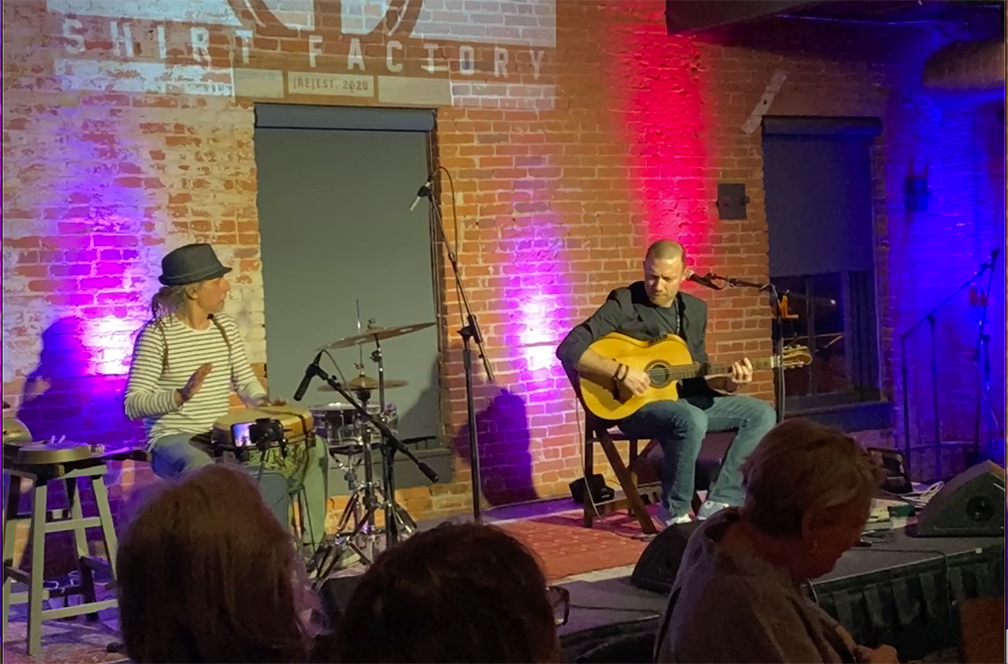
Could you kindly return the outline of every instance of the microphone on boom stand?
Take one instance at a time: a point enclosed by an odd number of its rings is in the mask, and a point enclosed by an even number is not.
[[[709,273],[703,277],[695,273],[691,272],[686,280],[703,286],[713,290],[722,290],[725,286],[714,283],[716,279],[720,279],[717,274]]]
[[[471,345],[474,341],[479,351],[488,381],[494,383],[494,374],[484,346],[484,341],[476,316],[473,312],[460,273],[457,254],[448,240],[443,218],[437,205],[433,199],[431,187],[436,173],[428,176],[427,181],[420,188],[410,210],[414,209],[421,198],[427,198],[430,202],[430,210],[435,219],[437,229],[444,244],[462,302],[464,325],[458,332],[463,342],[463,366],[465,375],[471,479],[472,483],[473,519],[475,523],[482,523],[481,508],[481,485],[477,427],[474,394]],[[444,171],[453,189],[451,173],[443,167],[438,167],[437,171]]]

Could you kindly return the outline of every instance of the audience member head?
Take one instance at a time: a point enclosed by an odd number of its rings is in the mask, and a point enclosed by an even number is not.
[[[447,524],[414,536],[382,554],[365,573],[350,600],[340,625],[337,660],[344,662],[522,662],[543,663],[560,661],[553,607],[547,596],[546,578],[535,557],[523,545],[497,527]]]
[[[135,662],[297,662],[306,660],[311,638],[305,618],[312,607],[292,537],[269,510],[253,480],[240,467],[213,464],[157,489],[138,511],[123,536],[118,555],[117,568],[121,630],[128,655]]]
[[[796,581],[804,581],[829,572],[843,553],[858,543],[870,512],[872,498],[882,479],[881,470],[848,434],[807,420],[793,419],[781,423],[768,432],[744,463],[742,471],[746,497],[741,512],[744,519],[765,539],[776,542],[784,564]]]

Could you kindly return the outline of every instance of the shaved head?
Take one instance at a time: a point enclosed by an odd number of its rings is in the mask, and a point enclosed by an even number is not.
[[[679,243],[673,240],[663,239],[655,242],[649,246],[645,257],[645,261],[652,260],[669,260],[678,258],[685,264],[686,254],[684,247]]]
[[[682,245],[675,241],[666,239],[655,242],[648,248],[644,263],[644,280],[645,288],[649,298],[654,305],[665,308],[671,307],[687,274],[686,267],[686,252]]]

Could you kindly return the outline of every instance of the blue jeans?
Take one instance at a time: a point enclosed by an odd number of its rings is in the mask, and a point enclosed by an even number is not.
[[[271,449],[264,467],[270,470],[275,470],[287,476],[292,497],[304,488],[307,504],[307,526],[303,532],[303,544],[315,547],[325,535],[326,483],[328,472],[328,458],[327,447],[324,440],[317,440],[314,446],[306,448],[303,444],[291,446],[286,459],[281,460],[279,452]],[[149,447],[153,473],[164,478],[176,478],[214,462],[209,446],[193,439],[192,434],[173,434],[156,439]],[[251,450],[246,466],[251,470],[257,470],[261,459],[260,452]]]
[[[761,439],[776,423],[775,410],[767,403],[747,395],[716,396],[708,409],[701,409],[685,400],[652,402],[617,424],[626,436],[642,439],[657,438],[664,454],[662,477],[662,502],[673,516],[685,515],[690,511],[694,489],[695,466],[706,432],[738,431],[725,457],[720,472],[708,492],[707,500],[734,505],[741,505],[744,498],[741,474],[741,465]]]

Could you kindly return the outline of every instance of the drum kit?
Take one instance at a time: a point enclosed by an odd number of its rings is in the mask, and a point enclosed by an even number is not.
[[[327,381],[317,391],[339,393],[345,399],[308,408],[316,425],[316,436],[326,441],[330,455],[343,472],[351,494],[333,536],[327,536],[309,563],[319,583],[354,552],[366,566],[371,563],[383,537],[386,548],[416,531],[416,524],[404,508],[395,502],[394,464],[396,451],[401,452],[414,461],[432,482],[438,478],[429,467],[415,457],[398,437],[398,417],[396,405],[386,400],[386,390],[408,386],[407,381],[386,378],[381,342],[432,327],[434,322],[389,328],[376,326],[372,319],[363,331],[358,318],[358,334],[340,339],[324,346],[306,372],[306,380],[313,374]],[[327,351],[355,347],[360,350],[360,362],[355,364],[359,375],[343,383],[336,381],[318,366],[319,357]],[[374,348],[369,357],[377,366],[377,378],[367,375],[363,361],[363,346],[374,343]],[[374,453],[380,454],[382,471],[380,481],[374,477]],[[384,524],[378,525],[375,518],[380,508],[384,510]],[[377,404],[371,401],[377,391]],[[363,482],[357,474],[363,470]],[[417,443],[424,438],[407,440]]]

